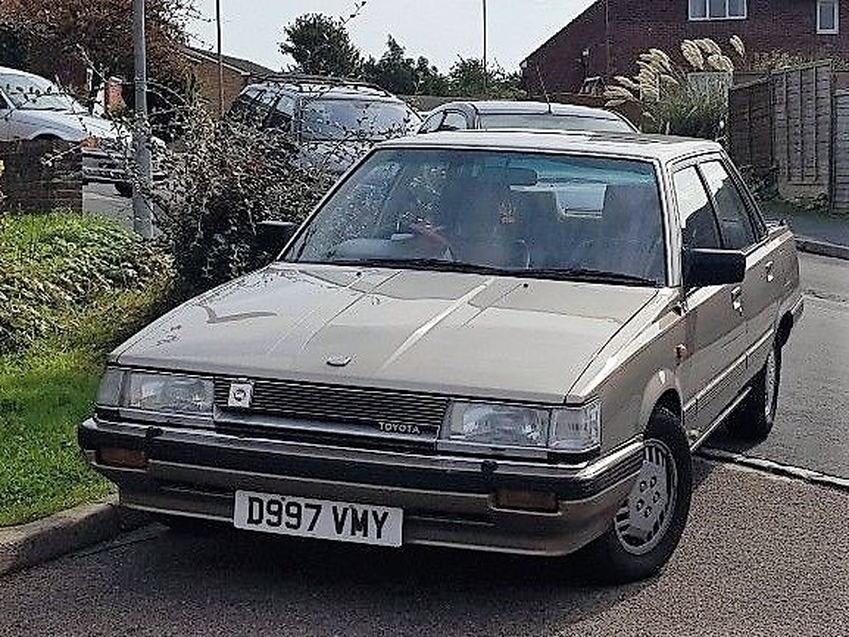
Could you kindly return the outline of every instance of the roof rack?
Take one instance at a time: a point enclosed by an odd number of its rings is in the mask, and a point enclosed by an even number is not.
[[[283,82],[295,84],[319,84],[331,86],[349,86],[374,89],[386,94],[391,95],[388,91],[376,84],[362,80],[350,78],[294,73],[275,73],[262,76],[257,78],[257,82]]]

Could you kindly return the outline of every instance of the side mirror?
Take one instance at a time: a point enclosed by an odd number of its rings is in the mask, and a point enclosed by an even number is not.
[[[297,223],[286,221],[280,221],[266,220],[257,224],[257,247],[267,252],[276,254],[280,252],[292,236],[297,228]]]
[[[746,255],[739,251],[712,249],[685,249],[683,253],[683,281],[685,289],[739,283],[744,280],[746,269]]]

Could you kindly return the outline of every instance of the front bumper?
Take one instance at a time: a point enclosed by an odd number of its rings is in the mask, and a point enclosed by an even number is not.
[[[128,169],[129,161],[123,154],[117,151],[98,149],[82,149],[82,174],[84,183],[117,183],[122,184],[131,182],[131,176]],[[166,175],[155,161],[152,170],[152,177],[154,181],[161,181]]]
[[[633,484],[642,466],[643,443],[639,439],[596,461],[574,465],[523,462],[454,456],[427,455],[243,438],[202,430],[192,430],[87,420],[78,429],[79,442],[91,466],[119,485],[121,502],[128,507],[156,513],[180,515],[232,523],[236,489],[402,508],[404,512],[403,544],[435,545],[534,555],[565,555],[582,547],[606,531]],[[557,511],[548,512],[498,508],[494,494],[501,489],[556,493],[558,502]],[[98,451],[104,447],[145,450],[148,461],[145,469],[129,469],[102,464]]]

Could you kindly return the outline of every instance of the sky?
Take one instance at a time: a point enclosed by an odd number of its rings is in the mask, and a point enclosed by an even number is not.
[[[482,0],[368,0],[361,12],[347,27],[352,40],[364,55],[379,58],[386,49],[387,36],[391,34],[405,49],[407,57],[425,56],[444,73],[460,58],[482,57]],[[246,58],[277,70],[293,62],[279,53],[278,44],[283,38],[281,29],[301,14],[316,12],[338,17],[349,16],[354,7],[354,0],[220,0],[222,17],[222,49],[225,54]],[[508,72],[518,70],[521,61],[591,4],[593,0],[486,0],[488,32],[488,61],[497,63]],[[212,50],[215,46],[215,0],[196,0],[197,9],[208,19],[190,24],[189,30],[199,38],[194,45]]]

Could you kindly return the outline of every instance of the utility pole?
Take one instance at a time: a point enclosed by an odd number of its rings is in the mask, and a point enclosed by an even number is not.
[[[223,75],[222,35],[221,19],[220,0],[216,0],[216,17],[217,39],[218,78],[218,110],[219,118],[223,117],[224,111],[224,98]]]
[[[487,71],[488,67],[487,62],[487,5],[486,0],[482,0],[483,12],[483,70],[484,74],[483,78],[484,88],[486,91],[488,82],[488,75]]]
[[[135,113],[134,140],[136,166],[140,173],[133,181],[133,226],[135,232],[145,238],[152,238],[153,230],[151,209],[145,198],[140,186],[149,186],[151,182],[151,160],[149,146],[149,138],[147,99],[146,40],[145,29],[145,0],[133,0],[134,52]]]

